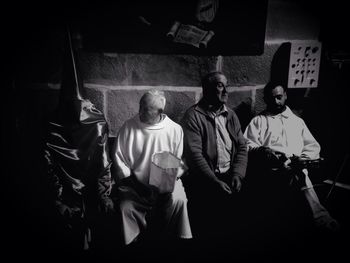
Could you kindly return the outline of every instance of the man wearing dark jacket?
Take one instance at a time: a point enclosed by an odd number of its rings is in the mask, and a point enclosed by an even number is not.
[[[225,233],[229,233],[232,226],[232,218],[235,205],[236,193],[240,191],[242,185],[242,181],[245,176],[247,161],[247,150],[246,141],[243,136],[241,129],[240,123],[234,111],[225,106],[228,98],[227,87],[227,80],[223,73],[215,71],[208,74],[202,78],[203,97],[198,103],[187,110],[181,122],[184,132],[184,156],[189,169],[185,186],[188,193],[190,210],[190,217],[193,221],[193,228],[197,235],[213,233],[220,233],[219,227],[223,225]],[[226,222],[230,224],[229,229],[224,223]]]

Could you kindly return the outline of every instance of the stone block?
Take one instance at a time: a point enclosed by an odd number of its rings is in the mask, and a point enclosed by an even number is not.
[[[109,56],[102,53],[84,52],[80,52],[79,57],[79,64],[81,73],[85,82],[89,83],[108,84],[110,83],[115,84],[123,84],[127,78],[127,70],[126,66],[127,55],[123,54],[113,54],[113,56]]]
[[[227,77],[230,86],[251,86],[264,84],[269,81],[270,76],[271,62],[275,53],[280,45],[278,44],[269,44],[265,45],[264,52],[261,56],[224,56],[223,61],[222,70]]]
[[[228,98],[227,106],[235,111],[240,121],[242,128],[245,128],[248,123],[252,117],[252,110],[254,98],[254,89],[250,88],[245,89],[247,90],[241,89],[232,89],[229,93],[229,100]]]
[[[249,88],[245,89],[236,89],[234,88],[229,91],[229,96],[227,104],[230,108],[236,108],[243,103],[247,104],[252,105],[253,90]]]
[[[165,91],[165,95],[167,99],[167,101],[165,109],[165,113],[174,121],[179,123],[183,116],[186,110],[191,106],[196,103],[196,92],[190,91],[182,91],[180,92],[175,90],[173,91]]]
[[[84,96],[83,94],[84,99],[87,99],[91,101],[97,109],[106,114],[105,105],[106,90],[102,88],[98,88],[92,87],[88,85],[85,85],[84,88]]]
[[[183,86],[197,86],[200,80],[199,71],[199,66],[197,57],[189,55],[142,55],[137,54],[133,55],[129,55],[127,61],[128,73],[129,71],[128,80],[130,85],[147,85],[154,86],[152,85]]]
[[[139,101],[142,95],[144,94],[145,90],[111,90],[106,93],[107,94],[106,101],[106,108],[108,109],[106,113],[107,122],[109,123],[110,136],[116,136],[120,128],[124,123],[124,122],[138,113],[139,109]]]
[[[214,56],[171,55],[147,54],[127,54],[105,53],[93,53],[83,52],[79,55],[80,67],[85,82],[102,84],[131,86],[135,85],[150,86],[157,86],[161,85],[170,86],[191,86],[197,87],[201,85],[200,81],[201,77],[210,71],[221,68],[226,75],[231,86],[249,86],[265,84],[269,80],[270,74],[271,62],[275,53],[280,45],[280,43],[266,43],[264,49],[264,53],[259,56],[224,56],[220,57]]]
[[[85,82],[92,83],[115,85],[141,85],[156,86],[160,85],[171,86],[200,86],[200,82],[201,76],[207,72],[216,69],[217,57],[209,57],[203,56],[201,57],[189,55],[167,55],[141,54],[89,53],[82,53],[80,56],[80,66]]]
[[[256,89],[255,96],[255,102],[253,106],[253,111],[254,115],[256,115],[263,111],[266,107],[266,105],[263,98],[263,90],[264,86],[259,87],[261,88]]]

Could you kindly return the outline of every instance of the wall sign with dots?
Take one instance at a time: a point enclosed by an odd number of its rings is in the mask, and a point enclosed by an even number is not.
[[[321,52],[321,43],[317,41],[296,41],[291,43],[291,47],[289,68],[288,87],[291,88],[316,88],[318,85],[319,70],[320,66]]]

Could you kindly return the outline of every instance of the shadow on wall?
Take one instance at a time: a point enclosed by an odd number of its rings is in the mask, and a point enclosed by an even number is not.
[[[249,123],[250,121],[255,115],[254,111],[252,109],[252,103],[253,103],[251,98],[247,98],[247,99],[241,102],[240,104],[233,108],[233,109],[237,115],[240,121],[242,132],[243,132]]]
[[[254,116],[255,116],[265,109],[266,106],[263,97],[263,89],[257,89],[256,92],[249,97],[245,98],[237,105],[228,105],[233,109],[234,109],[241,123],[242,131],[244,131],[246,127]],[[280,46],[275,53],[272,59],[270,69],[270,77],[269,81],[276,82],[281,84],[287,86],[288,82],[289,58],[290,57],[291,43],[289,42],[283,42]],[[302,111],[304,105],[303,94],[303,89],[299,89],[297,90],[289,90],[288,94],[288,104],[299,116]]]
[[[288,88],[288,99],[287,103],[294,113],[303,118],[307,123],[311,123],[311,128],[312,128],[315,116],[309,116],[307,113],[310,108],[320,108],[316,99],[319,92],[319,88],[308,89],[304,88]],[[291,46],[291,42],[284,42],[279,46],[272,59],[270,69],[270,77],[269,81],[282,84],[280,85],[288,86],[288,80]],[[251,119],[265,109],[266,105],[263,98],[263,89],[257,89],[255,94],[251,94],[251,96],[243,99],[238,105],[228,105],[235,110],[241,122],[242,130],[247,126]],[[312,111],[315,112],[315,109]]]
[[[289,60],[291,47],[291,43],[289,42],[285,42],[281,44],[281,45],[278,49],[274,55],[272,60],[271,65],[270,81],[275,82],[282,83],[280,84],[287,85],[288,83],[288,78]]]
[[[270,80],[272,82],[278,83],[286,87],[288,87],[289,68],[291,47],[291,42],[283,42],[280,46],[274,55],[271,63]],[[307,108],[311,100],[310,99],[313,95],[315,89],[311,90],[304,88],[288,88],[288,99],[287,104],[298,116],[303,117],[304,110]]]

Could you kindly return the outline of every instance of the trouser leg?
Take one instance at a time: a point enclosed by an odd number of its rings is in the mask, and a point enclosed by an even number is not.
[[[177,180],[175,186],[174,191],[170,194],[166,194],[160,197],[161,205],[157,208],[160,209],[160,213],[163,218],[163,229],[166,235],[170,235],[174,237],[183,238],[187,239],[192,238],[192,234],[191,230],[190,223],[187,206],[187,199],[181,180]]]
[[[301,190],[311,212],[314,220],[315,225],[318,227],[335,228],[333,229],[338,228],[338,224],[335,219],[333,219],[327,210],[321,203],[320,201],[309,177],[306,169],[305,168],[302,172],[304,173],[305,177],[305,182],[304,186],[301,187]]]
[[[119,188],[119,207],[121,216],[122,230],[123,235],[125,244],[127,245],[133,242],[137,237],[140,234],[141,230],[146,228],[147,224],[146,219],[146,215],[152,208],[152,206],[143,201],[142,197],[140,197],[134,189],[130,187],[123,186]]]

